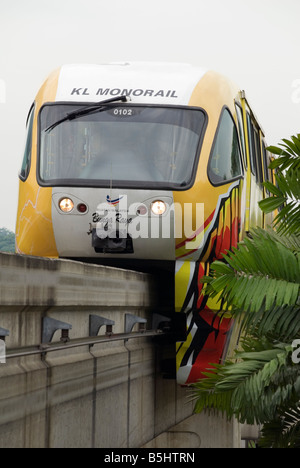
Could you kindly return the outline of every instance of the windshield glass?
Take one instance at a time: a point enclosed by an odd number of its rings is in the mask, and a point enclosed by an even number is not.
[[[80,104],[47,104],[41,109],[39,121],[40,129],[39,154],[39,180],[42,185],[54,186],[61,185],[107,187],[112,186],[116,187],[165,188],[184,188],[191,183],[199,152],[199,147],[205,124],[205,114],[202,109],[124,105],[110,105],[95,113],[79,116],[72,120],[66,120],[51,129],[54,123],[80,108]]]

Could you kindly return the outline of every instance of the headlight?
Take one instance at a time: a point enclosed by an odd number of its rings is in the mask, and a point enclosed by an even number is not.
[[[74,209],[74,205],[73,201],[69,198],[64,198],[60,200],[59,205],[60,210],[65,213],[69,213]]]
[[[166,210],[166,206],[165,202],[164,202],[160,200],[156,200],[158,201],[154,201],[151,205],[151,210],[153,214],[158,215],[162,215],[164,214]]]

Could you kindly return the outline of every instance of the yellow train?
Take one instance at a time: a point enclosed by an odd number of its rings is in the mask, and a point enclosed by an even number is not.
[[[243,92],[226,78],[215,72],[184,64],[144,63],[115,63],[99,65],[66,65],[52,73],[38,92],[27,119],[27,140],[20,174],[19,197],[16,231],[16,251],[21,254],[57,258],[68,258],[136,268],[154,267],[171,273],[172,307],[178,312],[185,312],[187,320],[187,340],[177,344],[177,380],[181,385],[197,381],[211,362],[219,362],[228,348],[232,323],[230,317],[216,315],[216,305],[208,303],[202,294],[201,276],[208,273],[210,263],[237,244],[252,226],[264,226],[267,221],[257,204],[265,195],[262,182],[273,177],[268,168],[270,156],[267,151],[263,132]],[[162,283],[162,291],[168,287]]]

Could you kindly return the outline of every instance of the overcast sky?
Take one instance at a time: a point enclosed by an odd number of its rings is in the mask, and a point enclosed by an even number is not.
[[[0,0],[0,105],[1,209],[0,225],[14,230],[18,195],[18,173],[22,158],[25,133],[25,122],[28,110],[41,84],[52,70],[65,63],[100,63],[110,61],[152,61],[185,62],[216,70],[228,76],[246,91],[249,100],[264,129],[268,144],[277,144],[282,139],[300,132],[300,62],[299,58],[300,42],[300,0],[292,0],[96,0]]]

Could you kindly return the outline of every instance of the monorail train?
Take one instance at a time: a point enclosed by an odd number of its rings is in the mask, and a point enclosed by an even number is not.
[[[187,340],[177,343],[177,382],[184,385],[195,382],[210,365],[223,359],[230,345],[232,322],[229,314],[215,314],[219,307],[203,295],[201,278],[208,273],[211,262],[236,245],[252,226],[264,226],[267,221],[257,204],[265,195],[262,182],[273,177],[268,168],[271,155],[267,152],[263,131],[243,92],[226,78],[215,72],[185,64],[145,63],[114,63],[99,65],[67,65],[52,73],[41,88],[30,110],[27,121],[27,140],[20,174],[19,197],[16,231],[16,251],[21,254],[57,258],[78,259],[106,264],[137,267],[149,265],[168,270],[173,275],[174,291],[173,305],[175,311],[186,313]]]

